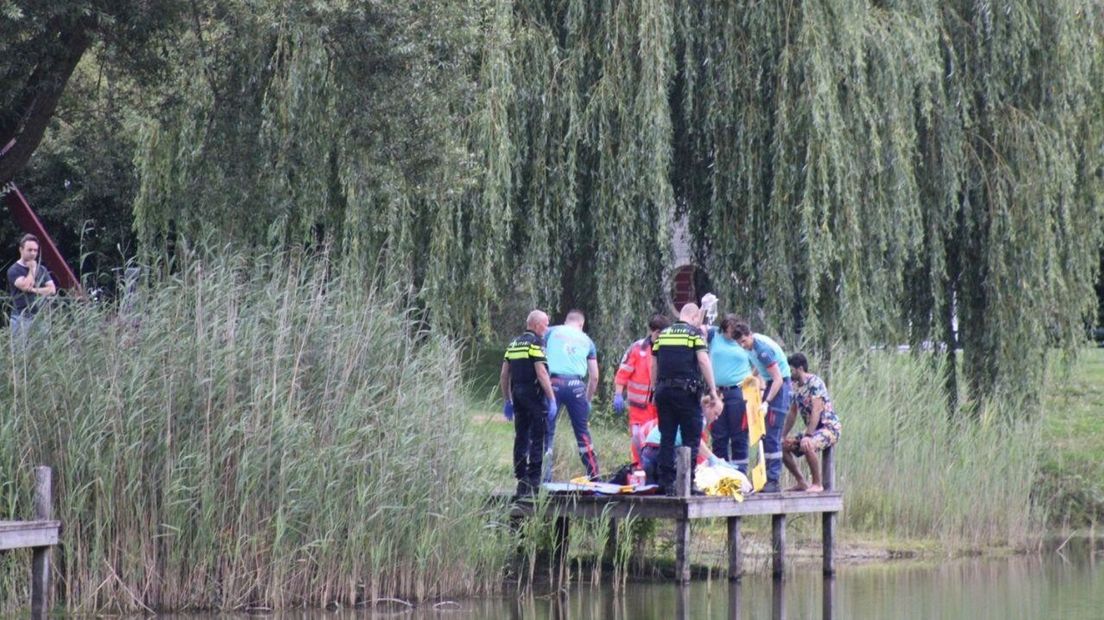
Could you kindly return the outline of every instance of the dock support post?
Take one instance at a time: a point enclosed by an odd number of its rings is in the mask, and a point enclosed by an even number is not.
[[[676,520],[675,534],[676,558],[676,582],[683,584],[688,583],[690,579],[690,562],[689,558],[690,536],[690,521],[685,513]],[[692,465],[690,461],[690,448],[685,446],[677,449],[676,456],[676,495],[680,498],[687,498],[691,495],[690,469]]]
[[[837,519],[838,515],[834,512],[826,512],[822,514],[823,576],[830,577],[835,575],[834,560],[834,553]],[[825,491],[833,491],[835,486],[834,449],[829,447],[823,451],[822,460],[822,480]]]
[[[50,556],[51,546],[33,547],[33,555],[31,575],[32,582],[31,595],[31,617],[37,619],[44,618],[49,609],[50,579]],[[35,470],[35,483],[33,500],[35,519],[41,521],[52,520],[52,469],[45,466],[37,466]]]
[[[570,520],[568,516],[558,514],[555,518],[554,533],[553,566],[560,581],[562,582],[566,576],[567,551],[568,551],[570,528]]]
[[[779,579],[783,578],[785,570],[785,538],[786,514],[776,514],[772,516],[772,543],[773,559],[772,574],[775,579]]]
[[[741,518],[737,516],[727,518],[727,546],[729,566],[728,567],[728,577],[729,581],[739,581],[742,576],[742,561],[740,545],[741,544],[740,523]]]
[[[605,557],[607,562],[615,563],[617,558],[617,553],[619,522],[618,518],[612,517],[609,520],[609,526],[608,537],[605,550]]]

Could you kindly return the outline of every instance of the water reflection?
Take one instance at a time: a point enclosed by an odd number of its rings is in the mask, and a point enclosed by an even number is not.
[[[691,618],[690,609],[690,588],[688,583],[677,586],[677,594],[676,617],[680,620],[688,620]]]
[[[772,580],[772,615],[771,613],[772,620],[785,620],[786,614],[785,585],[785,578],[777,578]]]
[[[836,585],[836,581],[835,577],[825,577],[823,580],[822,603],[822,616],[823,620],[832,620],[834,616],[835,593]]]
[[[742,586],[740,581],[729,581],[728,604],[729,614],[728,616],[730,620],[740,620],[741,616],[741,590]]]
[[[741,581],[699,580],[682,587],[662,582],[630,583],[616,590],[608,583],[600,586],[578,585],[519,593],[509,593],[497,598],[458,601],[441,612],[430,603],[413,609],[393,607],[352,610],[337,613],[315,612],[273,615],[282,618],[310,618],[314,620],[347,620],[367,618],[439,619],[443,618],[513,618],[523,620],[609,618],[615,620],[690,618],[714,619],[765,618],[899,618],[916,620],[934,618],[967,618],[971,620],[1058,618],[1073,620],[1100,619],[1104,608],[1104,575],[1093,553],[1088,550],[1063,549],[1064,555],[916,562],[838,567],[836,579],[822,577],[819,567],[795,568],[784,581],[773,581],[769,575],[746,574]]]

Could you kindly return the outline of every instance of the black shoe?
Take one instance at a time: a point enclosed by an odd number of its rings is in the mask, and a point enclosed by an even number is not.
[[[515,497],[519,499],[526,498],[530,498],[536,495],[537,488],[533,486],[529,481],[518,481]]]
[[[767,481],[758,493],[765,494],[773,494],[781,492],[779,485],[777,481]]]

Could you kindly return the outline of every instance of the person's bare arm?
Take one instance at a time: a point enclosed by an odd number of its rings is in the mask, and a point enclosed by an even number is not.
[[[819,426],[819,421],[824,409],[824,400],[820,397],[814,397],[812,400],[812,411],[804,434],[811,437]]]
[[[507,402],[512,402],[512,395],[510,387],[510,367],[508,362],[504,361],[501,365],[499,386],[504,399]]]
[[[796,420],[796,404],[791,403],[784,425],[784,428],[782,434],[783,438],[787,437],[791,432]]]
[[[770,387],[764,401],[768,403],[778,394],[782,387],[782,378],[778,363],[773,364],[767,369],[770,376]]]
[[[26,275],[18,277],[14,280],[14,284],[20,291],[32,293],[33,291],[37,265],[35,261],[29,261],[25,264],[28,270]]]
[[[588,383],[586,393],[586,398],[588,402],[592,401],[597,389],[599,380],[599,367],[596,359],[588,359]]]
[[[539,384],[540,384],[548,400],[550,401],[555,399],[554,392],[550,380],[550,376],[547,365],[546,363],[535,363],[535,369]]]
[[[706,383],[710,395],[716,399],[720,398],[717,391],[710,359],[707,351],[701,348],[696,354],[699,366]]]

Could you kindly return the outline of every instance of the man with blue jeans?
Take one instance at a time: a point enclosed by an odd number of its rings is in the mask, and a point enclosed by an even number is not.
[[[554,435],[560,407],[566,408],[573,428],[581,461],[589,478],[597,479],[599,475],[598,461],[592,444],[588,421],[592,399],[598,384],[598,369],[595,344],[583,331],[585,317],[581,311],[572,309],[565,318],[564,324],[549,328],[546,338],[546,349],[552,385],[558,405],[557,409],[549,415],[545,444],[543,481],[550,481],[552,476]]]
[[[20,258],[7,271],[8,286],[12,301],[11,323],[14,341],[22,342],[29,333],[35,316],[43,304],[45,299],[56,294],[56,287],[47,268],[39,263],[39,245],[37,237],[31,234],[27,234],[19,239]]]
[[[733,328],[737,343],[751,354],[751,360],[761,377],[768,380],[764,400],[768,406],[766,421],[767,430],[763,440],[767,474],[767,481],[760,493],[780,493],[779,482],[783,464],[782,434],[783,428],[790,406],[792,388],[791,383],[791,371],[785,354],[780,346],[773,340],[763,335],[754,333],[746,322],[737,322]]]

